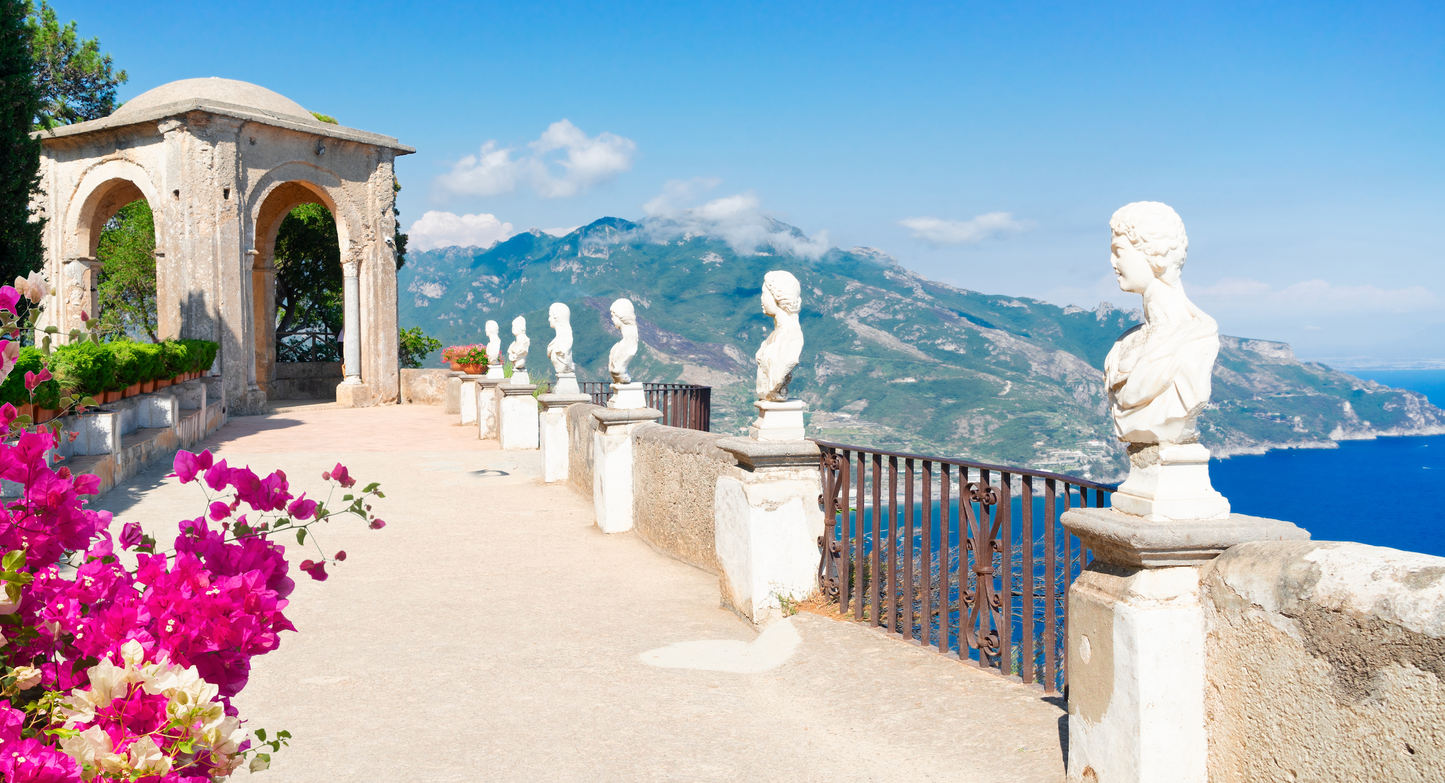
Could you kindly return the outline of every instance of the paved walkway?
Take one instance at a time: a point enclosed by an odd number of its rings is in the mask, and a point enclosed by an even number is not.
[[[305,409],[233,420],[205,444],[233,464],[248,464],[259,473],[282,467],[297,490],[321,491],[320,472],[341,460],[361,482],[380,481],[388,496],[375,507],[388,525],[379,532],[340,522],[315,531],[324,547],[349,553],[325,584],[300,576],[288,614],[301,633],[285,635],[280,650],[256,659],[250,685],[237,702],[252,727],[291,730],[294,740],[256,780],[268,783],[511,781],[1060,781],[1062,709],[1041,694],[850,623],[804,614],[763,638],[719,605],[717,578],[661,555],[632,534],[605,536],[594,526],[591,503],[567,486],[542,485],[538,452],[503,452],[430,406],[393,406],[373,409]],[[197,485],[181,486],[157,469],[96,502],[116,513],[116,526],[132,519],[172,538],[175,520],[200,515],[205,501]],[[653,666],[645,661],[749,670],[742,649],[753,651],[751,673]],[[670,646],[705,639],[718,644]]]

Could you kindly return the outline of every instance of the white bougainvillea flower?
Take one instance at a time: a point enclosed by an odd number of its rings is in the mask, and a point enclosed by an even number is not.
[[[39,684],[42,676],[41,670],[33,667],[25,666],[14,668],[11,673],[15,678],[15,685],[20,690],[27,690],[34,687]]]
[[[150,735],[144,735],[131,744],[129,750],[128,767],[139,776],[162,776],[168,773],[172,767],[172,760],[163,754]]]

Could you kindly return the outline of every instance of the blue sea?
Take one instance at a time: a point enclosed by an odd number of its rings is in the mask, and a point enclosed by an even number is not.
[[[1445,435],[1341,442],[1338,449],[1280,450],[1257,456],[1239,456],[1212,462],[1211,477],[1215,488],[1229,498],[1233,510],[1239,513],[1288,520],[1310,531],[1314,540],[1347,540],[1445,556]],[[1404,371],[1358,371],[1350,374],[1394,387],[1422,392],[1436,405],[1445,408],[1445,370],[1412,370]]]

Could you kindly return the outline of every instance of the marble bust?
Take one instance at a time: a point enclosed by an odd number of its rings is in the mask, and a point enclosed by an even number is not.
[[[629,299],[622,298],[615,301],[610,308],[612,323],[621,332],[621,338],[609,351],[608,369],[614,383],[619,384],[632,383],[628,367],[638,350],[638,335],[634,305]]]
[[[501,366],[501,346],[499,332],[499,324],[494,320],[488,320],[485,324],[485,331],[487,338],[487,343],[486,350],[489,364],[493,366]]]
[[[1118,439],[1132,443],[1186,443],[1198,440],[1196,419],[1210,399],[1212,371],[1220,343],[1217,323],[1188,299],[1180,277],[1189,245],[1182,221],[1172,208],[1157,202],[1135,202],[1118,210],[1109,222],[1112,230],[1111,263],[1122,291],[1142,295],[1144,322],[1120,336],[1104,362],[1109,403]]]
[[[801,302],[801,287],[796,277],[787,271],[775,270],[765,274],[761,298],[762,311],[774,320],[774,328],[758,350],[755,357],[758,365],[755,388],[757,399],[763,401],[782,402],[788,400],[787,391],[802,351],[804,340],[799,321]]]
[[[530,348],[530,341],[526,333],[526,322],[524,317],[518,315],[512,323],[512,332],[515,338],[508,349],[508,360],[512,363],[514,372],[526,370],[527,355]]]
[[[549,323],[556,334],[547,347],[547,353],[555,372],[559,377],[565,374],[575,372],[572,354],[573,334],[570,324],[570,309],[565,303],[553,303],[549,309]]]
[[[1110,500],[1114,511],[1140,516],[1152,522],[1228,518],[1229,501],[1212,488],[1208,474],[1209,450],[1198,442],[1197,418],[1210,400],[1212,372],[1220,345],[1217,322],[1199,309],[1186,295],[1181,278],[1189,244],[1182,220],[1172,208],[1159,202],[1134,202],[1119,209],[1111,218],[1111,263],[1121,290],[1142,296],[1144,323],[1122,334],[1105,359],[1106,390],[1116,436],[1128,446],[1130,473]]]

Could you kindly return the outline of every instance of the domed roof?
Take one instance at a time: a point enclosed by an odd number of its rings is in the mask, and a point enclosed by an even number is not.
[[[216,77],[177,80],[154,88],[125,103],[110,116],[116,119],[138,117],[158,107],[185,101],[212,101],[249,109],[257,112],[311,124],[322,124],[298,103],[272,90],[246,82]]]

